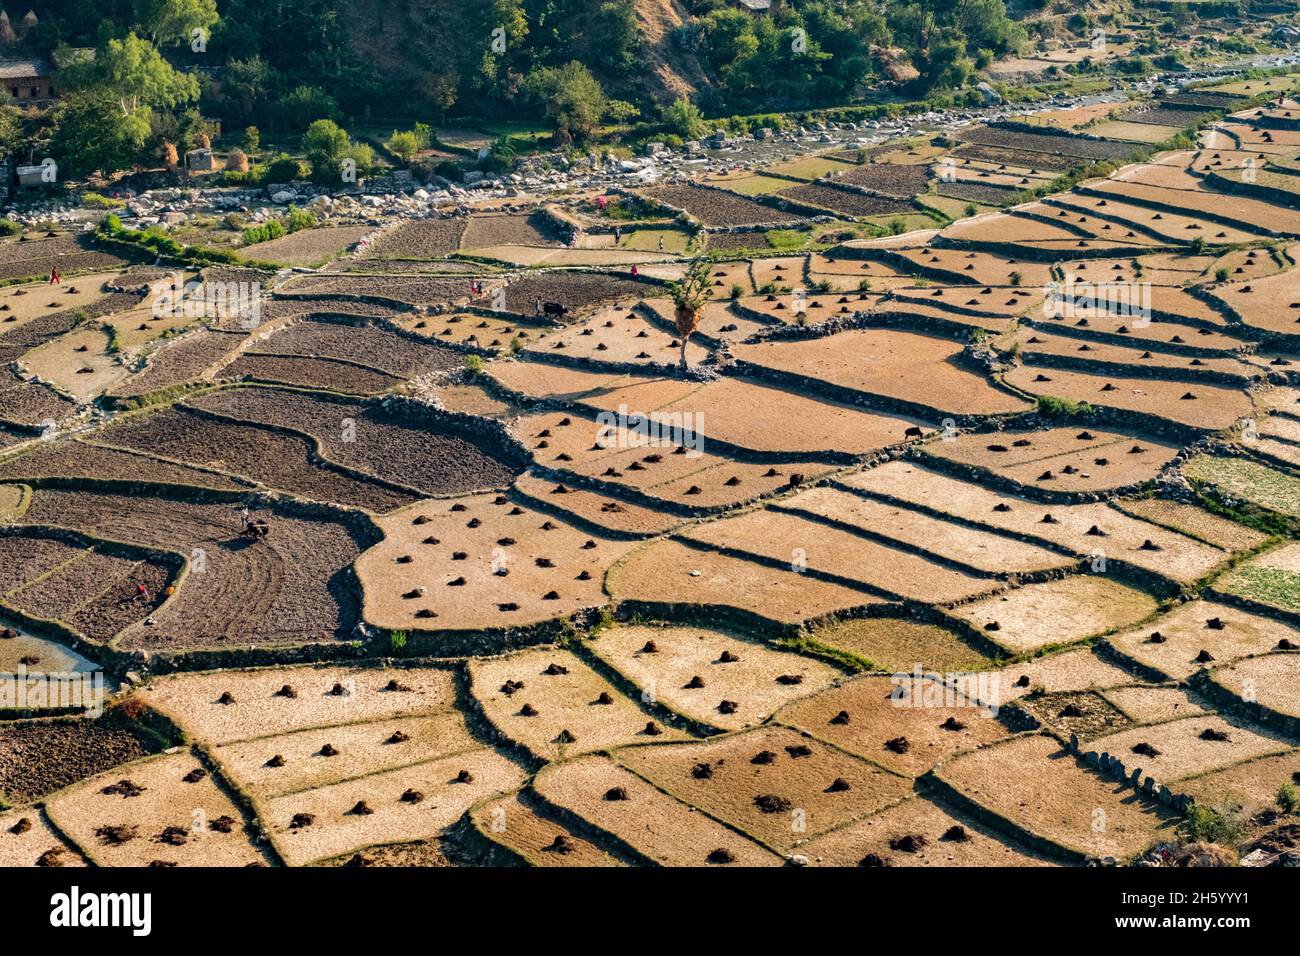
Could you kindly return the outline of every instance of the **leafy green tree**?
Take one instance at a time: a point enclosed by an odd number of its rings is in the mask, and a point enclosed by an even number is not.
[[[418,135],[412,131],[394,131],[385,144],[388,150],[400,159],[403,163],[410,164],[422,149]]]
[[[293,89],[284,98],[282,105],[291,126],[296,129],[304,129],[315,120],[323,119],[334,120],[338,119],[340,114],[337,100],[320,87],[301,85]]]
[[[421,80],[421,87],[425,96],[439,114],[443,124],[445,124],[446,114],[457,102],[460,80],[457,74],[450,72],[442,72],[424,75]]]
[[[697,106],[684,97],[681,97],[663,109],[663,120],[668,129],[687,140],[698,139],[706,129],[703,114]]]
[[[974,63],[965,53],[965,43],[957,38],[948,38],[932,43],[923,53],[917,65],[921,72],[924,85],[927,90],[959,88],[965,84],[974,71]]]
[[[55,133],[52,144],[52,151],[65,175],[77,177],[98,171],[108,173],[130,168],[137,163],[150,132],[148,107],[139,107],[129,113],[122,113],[118,96],[105,92],[74,92],[64,96],[54,112]]]
[[[279,80],[278,75],[261,56],[255,56],[242,60],[232,60],[226,65],[221,82],[221,97],[224,107],[223,114],[238,120],[260,119],[265,117],[267,105]]]
[[[216,0],[132,0],[136,21],[154,43],[163,46],[190,42],[195,30],[202,30],[205,36],[210,35],[218,20]]]
[[[250,156],[256,153],[260,150],[260,132],[257,126],[251,125],[245,128],[243,132],[242,141],[244,149]]]
[[[337,180],[340,174],[341,162],[346,156],[351,144],[347,132],[331,119],[319,119],[309,125],[302,139],[303,151],[311,167],[313,177],[321,181]]]
[[[365,143],[351,142],[344,152],[343,159],[353,162],[357,178],[364,178],[370,175],[377,167],[374,151],[371,146]]]
[[[557,130],[577,140],[584,140],[590,137],[605,114],[608,102],[600,85],[587,67],[575,60],[560,67],[544,67],[534,71],[527,80],[527,90],[541,107],[545,115],[555,123]]]
[[[109,40],[92,61],[76,63],[61,72],[58,83],[63,90],[70,92],[102,93],[112,97],[122,116],[129,117],[155,108],[168,109],[197,100],[200,92],[198,81],[193,74],[177,71],[163,58],[152,44],[132,33],[123,38]]]
[[[269,183],[288,183],[304,178],[305,174],[302,163],[298,160],[281,153],[269,165],[266,170],[265,181]]]
[[[510,80],[510,66],[519,56],[529,32],[528,20],[521,0],[479,0],[479,4],[467,4],[467,20],[461,28],[469,49],[480,51],[476,66],[471,75],[473,85],[483,91],[499,95],[507,93]],[[504,43],[505,50],[495,48]]]

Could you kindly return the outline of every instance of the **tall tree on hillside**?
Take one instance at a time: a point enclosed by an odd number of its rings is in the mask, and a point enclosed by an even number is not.
[[[122,111],[119,98],[108,92],[78,91],[64,96],[54,112],[55,132],[52,144],[52,153],[59,163],[61,175],[80,176],[98,171],[109,173],[130,168],[140,159],[142,149],[150,133],[149,109],[142,106],[127,114]]]
[[[130,32],[125,38],[109,40],[92,61],[76,63],[60,73],[57,84],[68,92],[83,92],[111,96],[123,117],[130,117],[154,109],[169,109],[197,100],[200,92],[198,81],[193,74],[177,71],[163,58],[152,44]]]
[[[215,0],[133,0],[133,8],[137,24],[152,41],[160,46],[191,42],[195,30],[202,30],[206,41],[219,19]]]
[[[232,60],[226,66],[220,81],[221,98],[224,102],[223,116],[233,111],[233,119],[246,122],[253,119],[264,121],[267,105],[279,79],[278,75],[261,56],[254,56],[245,60]]]
[[[464,14],[467,18],[464,46],[471,51],[480,51],[473,83],[481,89],[495,95],[501,95],[509,91],[511,64],[524,62],[524,41],[529,32],[528,21],[523,8],[522,0],[479,0],[479,3],[468,5]]]

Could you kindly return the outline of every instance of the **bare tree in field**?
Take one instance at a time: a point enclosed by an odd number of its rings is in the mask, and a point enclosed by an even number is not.
[[[692,260],[683,278],[669,285],[670,295],[675,305],[675,324],[680,336],[680,366],[683,371],[688,370],[687,347],[689,338],[699,327],[705,302],[712,296],[712,290],[709,284],[711,260],[703,257]]]

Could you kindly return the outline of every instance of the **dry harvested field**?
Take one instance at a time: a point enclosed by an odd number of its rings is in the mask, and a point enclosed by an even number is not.
[[[397,719],[400,715],[447,711],[455,702],[454,674],[448,669],[427,667],[394,669],[324,665],[169,675],[152,681],[140,694],[144,702],[168,716],[196,740],[214,745],[273,738],[313,728]]]
[[[521,791],[515,794],[487,801],[472,810],[469,819],[479,835],[504,849],[511,859],[520,859],[529,865],[541,867],[614,867],[627,865],[620,854],[615,854],[578,835],[555,819],[554,812],[541,809],[541,803],[531,791]]]
[[[1098,574],[1080,574],[1058,580],[1026,585],[1003,594],[953,608],[951,614],[983,632],[990,640],[1014,654],[1033,652],[1052,645],[1069,644],[1129,625],[1148,616],[1156,610],[1156,603],[1150,596],[1130,586]]]
[[[7,868],[45,866],[80,867],[86,865],[84,858],[65,843],[61,837],[52,829],[46,816],[37,808],[29,807],[0,812],[0,833],[4,834],[0,842],[0,866]]]
[[[598,312],[580,323],[530,339],[525,351],[543,356],[548,352],[561,352],[564,359],[581,359],[590,362],[621,363],[672,364],[678,360],[680,340],[675,333],[670,333],[648,322],[637,313],[610,310]],[[690,343],[687,349],[688,360],[696,364],[707,356],[704,346]]]
[[[881,603],[881,599],[864,592],[786,568],[775,567],[692,546],[673,539],[661,539],[636,550],[611,570],[608,589],[614,598],[625,601],[742,611],[783,624],[798,624],[830,613]]]
[[[874,669],[898,673],[919,666],[925,671],[969,671],[982,669],[992,664],[989,657],[953,632],[940,626],[900,617],[873,616],[847,619],[821,625],[811,631],[810,639],[820,645],[868,664]]]
[[[1243,389],[1203,383],[1190,384],[1183,382],[1102,374],[1091,374],[1063,369],[1049,369],[1050,373],[1022,365],[1004,376],[1008,383],[1034,395],[1065,399],[1139,414],[1153,420],[1165,419],[1193,429],[1216,431],[1231,427],[1238,419],[1251,417],[1252,403]]]
[[[557,471],[571,472],[607,484],[637,490],[656,499],[697,507],[731,506],[788,489],[794,471],[811,480],[830,470],[829,466],[803,462],[796,468],[778,460],[768,464],[732,460],[723,455],[708,452],[687,433],[654,435],[630,422],[627,427],[551,412],[524,416],[511,425],[514,435],[531,451],[538,466]]]
[[[926,443],[921,449],[924,454],[989,473],[1023,486],[1067,492],[1092,492],[1138,485],[1151,480],[1177,453],[1177,447],[1126,434],[1100,429],[1059,427],[1028,430],[1010,430],[961,434]],[[1131,452],[1134,447],[1145,449],[1139,453]]]
[[[907,781],[843,751],[807,740],[803,735],[784,727],[765,727],[700,743],[631,747],[616,752],[614,758],[629,770],[668,793],[780,853],[789,853],[799,842],[897,802],[908,791]]]
[[[280,238],[243,247],[241,254],[260,261],[280,263],[290,265],[308,265],[332,259],[349,250],[373,230],[371,226],[360,225],[356,226],[326,227],[302,230]]]
[[[107,329],[80,329],[35,348],[24,357],[23,362],[34,375],[80,402],[86,402],[110,389],[129,374],[129,370],[117,362],[107,351],[110,339]]]
[[[387,516],[378,522],[385,539],[360,557],[355,567],[365,593],[365,620],[390,630],[507,628],[564,617],[586,608],[600,607],[608,601],[602,588],[606,570],[631,547],[631,542],[593,537],[585,531],[542,512],[513,504],[506,495],[476,495],[416,504]]]
[[[786,499],[776,506],[781,510],[825,520],[840,528],[853,529],[899,543],[907,548],[933,556],[944,562],[991,575],[1013,574],[1066,569],[1076,562],[1070,557],[1015,538],[957,524],[890,503],[867,499],[844,490],[822,486]]]
[[[978,823],[970,816],[957,816],[942,804],[923,797],[914,797],[801,844],[798,851],[813,865],[824,866],[970,867],[995,866],[1053,866],[1049,859]]]
[[[387,231],[368,246],[361,258],[424,259],[441,258],[458,250],[466,228],[467,219],[458,217],[406,221],[394,229]]]
[[[1300,636],[1293,625],[1218,602],[1198,600],[1185,603],[1137,628],[1108,637],[1106,642],[1123,656],[1173,680],[1184,680],[1202,668],[1211,665],[1218,667],[1238,659],[1275,650],[1284,640],[1300,644]]]
[[[945,238],[961,243],[974,243],[1016,245],[1056,251],[1059,259],[1064,259],[1079,248],[1099,248],[1085,236],[1046,219],[1038,219],[1026,214],[994,213],[960,221],[944,229],[942,234]],[[1118,254],[1143,251],[1154,243],[1136,234],[1129,236],[1120,231],[1113,239],[1108,238],[1103,245]],[[1025,213],[1033,208],[1026,207]]]
[[[636,701],[622,694],[615,686],[571,652],[552,649],[531,649],[501,658],[479,659],[469,664],[470,691],[489,723],[507,738],[543,760],[560,761],[573,756],[644,741],[665,742],[684,739],[685,733],[655,720],[653,688]]]
[[[1046,504],[1029,497],[1003,493],[955,478],[931,469],[899,460],[849,476],[840,482],[846,489],[866,496],[920,510],[937,510],[964,522],[1008,532],[1017,537],[1052,545],[1093,563],[1099,558],[1127,563],[1180,582],[1194,582],[1226,562],[1228,555],[1218,548],[1166,528],[1139,520],[1103,503]]]
[[[803,218],[801,214],[791,211],[784,211],[735,194],[716,189],[694,186],[664,186],[644,191],[642,195],[649,200],[680,210],[706,227],[729,227],[780,224]]]
[[[910,671],[892,676],[866,674],[782,709],[776,720],[853,753],[904,777],[918,777],[952,756],[1004,739],[1011,732],[988,707],[981,706],[977,699],[928,677],[916,680]]]
[[[1300,311],[1296,307],[1300,302],[1300,269],[1293,266],[1282,272],[1248,281],[1234,281],[1211,289],[1210,293],[1216,301],[1221,302],[1239,316],[1246,325],[1262,331],[1294,336],[1300,333]]]
[[[1140,801],[1131,791],[1089,770],[1049,736],[1024,736],[953,759],[940,767],[937,776],[965,800],[981,810],[993,814],[1025,837],[1042,841],[1067,858],[1111,856],[1124,861],[1161,839],[1174,836],[1178,817],[1157,804]],[[1104,826],[1097,827],[1098,811],[1104,814]]]
[[[1216,515],[1203,508],[1182,502],[1157,498],[1144,498],[1117,503],[1117,507],[1127,513],[1186,535],[1227,551],[1250,551],[1267,541],[1267,534],[1231,520]]]
[[[936,337],[889,330],[856,330],[815,338],[769,341],[755,345],[738,344],[731,349],[738,359],[800,379],[812,391],[820,381],[854,392],[891,398],[933,410],[939,415],[996,415],[1028,410],[1025,400],[996,388],[981,375],[960,363],[961,345]]]
[[[168,409],[124,422],[98,435],[105,445],[254,481],[258,484],[309,499],[357,507],[376,512],[385,512],[414,503],[419,496],[352,476],[315,459],[313,443],[306,437],[206,417],[187,410]]]
[[[707,449],[711,439],[759,452],[829,453],[836,451],[857,454],[903,442],[907,431],[917,423],[906,417],[867,412],[846,404],[809,398],[796,391],[731,376],[704,384],[673,378],[607,374],[534,362],[506,362],[492,368],[492,377],[507,389],[534,397],[547,395],[565,402],[580,403],[595,412],[615,412],[624,405],[629,415],[657,414],[666,418],[691,413]]]
[[[1155,374],[1165,375],[1193,383],[1199,379],[1246,381],[1258,369],[1235,357],[1193,356],[1154,352],[1141,346],[1121,346],[1102,341],[1089,342],[1074,335],[1058,335],[1042,330],[1038,330],[1023,340],[1020,357],[1028,365],[1050,368],[1059,365],[1088,369],[1120,368],[1125,371],[1138,370],[1145,366],[1158,370]]]
[[[939,563],[923,555],[787,511],[765,508],[688,528],[681,536],[689,540],[719,549],[725,548],[788,566],[803,566],[839,580],[863,586],[867,593],[886,597],[947,602],[970,598],[995,586],[989,578],[953,565]]]
[[[313,438],[324,458],[352,469],[432,495],[456,494],[507,485],[515,471],[482,445],[457,433],[452,427],[439,428],[415,418],[404,420],[401,412],[377,403],[352,401],[329,395],[282,389],[256,387],[221,390],[192,398],[185,403],[204,412],[282,429],[290,429]]]
[[[625,843],[647,864],[666,866],[781,866],[782,858],[709,815],[701,813],[614,762],[611,758],[591,755],[546,768],[537,777],[533,786],[544,802],[578,815],[605,833]]]
[[[835,668],[797,654],[741,639],[707,628],[675,627],[621,626],[602,633],[590,651],[633,683],[648,698],[676,712],[713,727],[735,730],[761,723],[785,703],[818,691],[841,675]]]
[[[476,750],[482,746],[465,728],[463,715],[451,710],[420,714],[405,710],[399,717],[309,728],[280,735],[227,744],[212,749],[223,770],[240,789],[259,798],[270,798],[309,790],[442,757]]]
[[[361,551],[355,535],[340,519],[308,519],[253,509],[249,518],[269,521],[273,533],[254,543],[242,535],[241,506],[230,503],[196,503],[169,498],[62,490],[39,490],[22,518],[24,522],[67,528],[110,539],[171,552],[191,562],[177,589],[149,619],[116,637],[117,646],[158,651],[255,644],[297,644],[336,640],[349,632],[355,622],[358,601],[345,573]]]
[[[515,478],[513,488],[525,499],[544,503],[547,508],[560,515],[597,524],[613,532],[642,537],[664,533],[683,523],[684,519],[681,515],[612,497],[600,491],[591,491],[580,488],[569,488],[562,499],[555,497],[556,481],[552,478],[542,477],[533,470]]]
[[[191,752],[183,750],[126,764],[64,790],[47,801],[44,807],[51,821],[79,847],[89,860],[100,866],[241,866],[266,864],[266,856],[253,845],[242,814],[223,787]]]
[[[435,837],[481,800],[517,789],[525,777],[521,768],[490,747],[483,748],[321,786],[315,789],[270,798],[262,804],[262,813],[268,822],[272,843],[288,865],[302,865],[379,845]]]
[[[1152,776],[1158,783],[1169,784],[1180,779],[1219,770],[1241,761],[1284,752],[1292,748],[1282,737],[1250,729],[1250,725],[1236,718],[1226,718],[1220,715],[1192,715],[1171,721],[1133,728],[1089,741],[1089,748],[1118,755],[1129,765],[1141,766],[1144,776]],[[1282,655],[1294,662],[1296,655]],[[1154,753],[1142,747],[1145,742]]]
[[[212,268],[202,279],[260,284],[260,320],[155,311],[142,287],[166,277],[166,266],[130,267],[71,233],[0,241],[0,320],[0,669],[106,671],[108,712],[0,710],[0,865],[1031,866],[1135,861],[1156,845],[1184,842],[1216,810],[1156,798],[1067,749],[1071,734],[1212,808],[1225,798],[1250,818],[1225,852],[1247,855],[1265,822],[1289,832],[1278,789],[1298,777],[1300,594],[1300,288],[1295,203],[1300,104],[1252,109],[1199,133],[1199,148],[1144,154],[1211,110],[1248,106],[1195,87],[1130,111],[1111,99],[1006,123],[967,122],[928,139],[884,140],[890,123],[855,124],[861,143],[822,155],[848,123],[742,141],[639,179],[634,203],[606,170],[573,191],[547,173],[514,177],[511,196],[457,189],[455,213],[402,199],[241,251],[293,269]],[[675,285],[695,269],[704,297],[682,356]],[[1140,296],[1137,313],[1086,304],[1088,289],[1116,285]],[[39,282],[53,254],[69,278],[57,287]]]

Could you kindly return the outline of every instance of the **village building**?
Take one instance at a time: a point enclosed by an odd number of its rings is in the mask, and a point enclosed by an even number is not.
[[[53,63],[43,57],[24,53],[24,43],[33,29],[40,24],[34,11],[30,10],[21,19],[16,30],[6,10],[0,9],[0,90],[9,101],[20,107],[35,106],[40,108],[48,105],[57,97],[53,79],[55,71],[71,62],[88,55],[93,56],[93,51],[77,50],[64,50],[55,56]]]
[[[42,58],[29,58],[0,60],[0,88],[16,106],[45,105],[54,99],[53,67]]]

